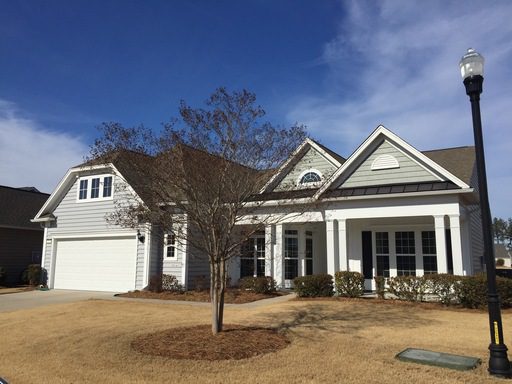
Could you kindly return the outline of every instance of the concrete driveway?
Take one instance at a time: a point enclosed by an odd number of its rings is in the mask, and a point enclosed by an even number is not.
[[[0,312],[7,312],[53,304],[67,303],[92,299],[112,299],[115,293],[111,292],[78,291],[68,290],[55,290],[43,291],[36,290],[32,291],[0,295]]]

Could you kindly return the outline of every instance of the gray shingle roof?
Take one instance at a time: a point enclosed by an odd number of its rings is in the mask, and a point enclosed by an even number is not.
[[[423,151],[422,153],[441,166],[466,183],[471,186],[471,177],[472,177],[475,165],[475,150],[474,146],[465,146],[463,147],[450,148],[437,150]]]
[[[4,186],[0,186],[0,227],[9,227],[33,229],[40,229],[39,223],[31,223],[30,219],[34,218],[37,213],[49,197],[49,194],[37,192],[23,188],[15,188]]]

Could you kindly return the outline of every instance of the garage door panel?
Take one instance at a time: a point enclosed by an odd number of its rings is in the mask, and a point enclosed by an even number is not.
[[[136,255],[136,237],[124,238],[78,239],[59,240],[57,244],[55,271],[54,288],[67,289],[116,291],[122,291],[133,290],[135,285]]]

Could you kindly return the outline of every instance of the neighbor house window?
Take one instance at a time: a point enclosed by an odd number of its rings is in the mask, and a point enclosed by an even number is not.
[[[375,232],[376,246],[376,254],[377,270],[376,272],[377,276],[390,277],[389,264],[389,239],[388,232]]]
[[[298,276],[298,230],[285,230],[284,246],[285,270],[285,280],[292,280]]]
[[[112,188],[113,184],[113,176],[109,175],[94,175],[92,176],[80,177],[78,185],[78,200],[81,201],[95,200],[110,199],[112,198],[113,190]]]
[[[175,258],[177,254],[176,247],[176,239],[174,234],[170,233],[164,235],[164,253],[165,257],[170,258]]]
[[[424,274],[433,274],[437,273],[437,265],[436,244],[435,231],[421,231],[422,239],[422,250],[423,258]]]
[[[306,231],[306,238],[305,259],[305,274],[308,275],[312,275],[313,273],[313,235],[311,231]]]
[[[415,243],[414,231],[408,231],[406,232],[395,232],[396,261],[397,263],[397,275],[402,276],[406,275],[415,276],[416,274],[416,266]]]
[[[265,239],[264,232],[258,232],[242,244],[240,260],[240,278],[249,277],[265,276]]]

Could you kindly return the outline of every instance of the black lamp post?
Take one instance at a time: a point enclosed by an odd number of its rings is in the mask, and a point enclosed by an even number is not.
[[[497,291],[495,263],[491,216],[489,205],[484,151],[480,110],[480,95],[482,91],[484,58],[473,49],[468,49],[467,53],[463,56],[459,64],[464,84],[471,103],[478,180],[484,247],[484,256],[486,264],[490,334],[491,342],[489,346],[490,354],[488,370],[490,374],[499,376],[510,377],[510,363],[507,356],[507,348],[504,342],[500,306],[500,300]]]

